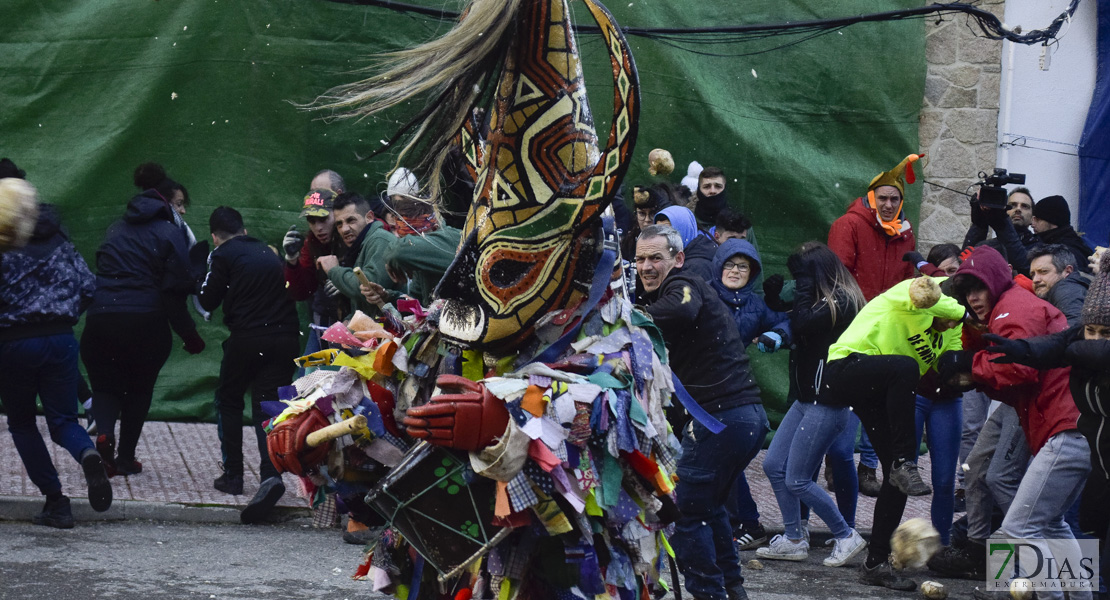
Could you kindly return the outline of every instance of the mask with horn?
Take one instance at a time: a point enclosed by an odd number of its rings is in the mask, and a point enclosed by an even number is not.
[[[334,90],[323,98],[328,106],[347,109],[355,116],[374,114],[420,94],[432,93],[432,101],[404,130],[416,132],[400,155],[417,150],[424,158],[416,169],[438,174],[453,137],[460,144],[476,185],[457,256],[435,292],[445,302],[440,321],[441,333],[467,346],[496,353],[510,353],[531,335],[537,321],[546,314],[575,306],[586,298],[601,255],[600,215],[613,199],[627,169],[636,138],[639,107],[637,76],[628,45],[607,10],[593,0],[585,0],[609,52],[614,82],[614,110],[606,148],[600,148],[587,98],[580,61],[566,0],[473,0],[455,28],[440,39],[388,57],[392,62],[382,75]],[[479,136],[473,108],[485,105],[486,135]]]

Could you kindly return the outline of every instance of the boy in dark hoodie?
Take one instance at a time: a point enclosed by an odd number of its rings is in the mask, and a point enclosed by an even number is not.
[[[1052,556],[1061,546],[1047,546],[1044,540],[1057,540],[1067,547],[1067,556],[1080,556],[1079,548],[1063,516],[1080,495],[1091,468],[1089,447],[1076,425],[1079,413],[1068,386],[1070,368],[1037,369],[1022,365],[996,363],[981,336],[965,329],[964,350],[948,352],[941,356],[938,366],[941,381],[954,386],[970,377],[972,384],[992,397],[1015,408],[1034,456],[995,536],[1027,540],[1038,547],[1043,556]],[[1058,309],[1014,283],[1006,260],[994,249],[985,246],[976,249],[963,263],[954,278],[957,294],[991,333],[1009,339],[1027,338],[1062,332],[1067,328],[1066,318]],[[1020,554],[1014,577],[1026,577],[1033,557]],[[968,556],[986,556],[980,540],[969,540]],[[1063,591],[1038,589],[1037,598],[1063,598]],[[1083,592],[1071,592],[1071,597],[1084,597]]]

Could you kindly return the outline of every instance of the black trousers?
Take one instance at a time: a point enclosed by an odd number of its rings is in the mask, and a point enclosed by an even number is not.
[[[884,478],[875,506],[872,534],[869,547],[869,557],[885,559],[890,553],[890,539],[903,515],[907,497],[888,482],[893,461],[901,459],[916,463],[917,453],[915,422],[916,388],[920,378],[918,364],[913,358],[897,355],[871,356],[853,353],[848,357],[829,362],[825,368],[824,379],[831,401],[852,406],[869,437],[880,462]]]
[[[136,447],[151,405],[154,388],[160,371],[171,353],[172,337],[168,321],[164,313],[101,313],[87,316],[80,344],[80,353],[88,375],[93,397],[92,413],[100,433],[113,438],[117,419],[120,426],[117,455],[122,460],[134,460]]]
[[[251,415],[260,454],[259,476],[263,480],[279,474],[269,459],[265,432],[261,427],[266,418],[260,406],[261,402],[278,400],[278,387],[290,385],[295,368],[294,359],[299,356],[300,344],[297,331],[288,334],[243,337],[232,334],[223,344],[224,355],[221,363],[220,378],[215,400],[219,419],[219,432],[225,471],[235,474],[243,474],[243,429],[244,397],[249,388],[251,395]]]

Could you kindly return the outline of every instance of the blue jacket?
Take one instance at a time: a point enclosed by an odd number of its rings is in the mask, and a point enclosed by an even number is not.
[[[95,279],[84,260],[61,230],[58,215],[54,205],[42,204],[32,238],[25,248],[0,255],[0,341],[69,333],[91,301]]]
[[[745,347],[761,334],[771,330],[778,330],[783,336],[783,346],[789,345],[790,329],[788,314],[771,310],[766,304],[763,298],[756,293],[756,283],[762,267],[758,252],[752,244],[746,240],[730,239],[720,246],[715,253],[713,261],[714,272],[716,276],[711,283],[720,298],[730,310]],[[752,267],[747,284],[738,290],[730,290],[722,284],[721,279],[724,263],[737,254],[751,260]]]

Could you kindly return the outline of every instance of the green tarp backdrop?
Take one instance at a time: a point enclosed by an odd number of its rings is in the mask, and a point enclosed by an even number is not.
[[[130,174],[140,162],[157,161],[190,190],[192,204],[186,218],[200,239],[207,237],[207,215],[219,204],[241,209],[250,233],[276,245],[296,217],[311,175],[323,168],[337,169],[357,192],[381,191],[391,157],[362,160],[419,106],[406,106],[378,120],[326,122],[296,107],[333,86],[354,80],[375,53],[410,47],[445,32],[451,22],[383,8],[312,0],[6,0],[0,26],[0,153],[23,167],[45,201],[57,203],[75,244],[94,268],[96,246],[134,192]],[[711,45],[694,35],[678,40],[630,38],[642,85],[642,113],[636,158],[625,184],[650,183],[646,155],[654,146],[670,149],[678,166],[669,179],[678,183],[691,159],[726,170],[731,202],[752,218],[767,272],[784,272],[785,257],[803,240],[826,239],[829,224],[864,190],[870,178],[916,150],[925,70],[922,20],[858,24],[808,40],[797,34]],[[624,0],[609,6],[621,25],[633,27],[706,27],[822,19],[920,6],[920,2],[889,0],[745,0]],[[177,347],[161,374],[151,415],[155,419],[213,418],[212,401],[225,333],[219,314],[199,328],[209,348],[193,357]],[[596,34],[579,35],[591,100],[599,131],[607,132],[612,91],[606,53]],[[786,354],[755,360],[773,422],[785,408]],[[920,198],[919,186],[910,186],[907,210],[915,224]],[[425,7],[458,9],[452,1],[408,0]],[[572,2],[577,24],[593,24],[581,3]]]

